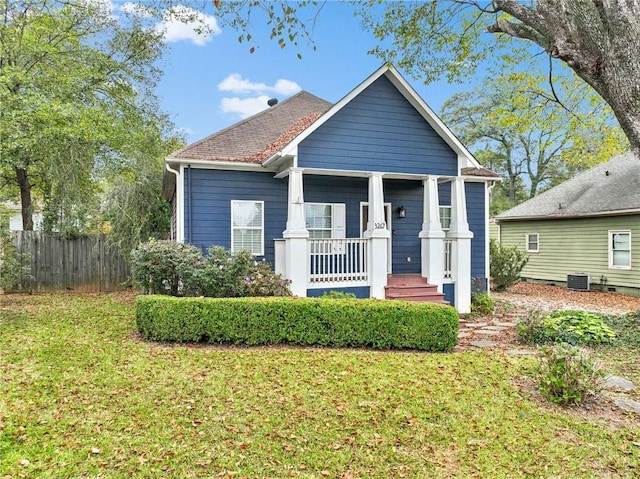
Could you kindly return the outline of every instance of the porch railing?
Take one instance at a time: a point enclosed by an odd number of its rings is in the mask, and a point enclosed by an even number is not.
[[[369,280],[368,269],[368,240],[361,238],[352,238],[338,239],[333,238],[329,239],[309,239],[310,272],[309,279],[310,285],[317,286],[323,284],[334,287],[337,283],[345,283],[367,285]]]
[[[448,239],[444,239],[444,266],[443,264],[444,271],[444,278],[449,280],[452,276],[452,240]]]

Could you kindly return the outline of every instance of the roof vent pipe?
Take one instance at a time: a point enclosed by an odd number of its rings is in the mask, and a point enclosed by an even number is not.
[[[268,99],[267,103],[269,107],[273,107],[274,106],[278,103],[278,99],[276,98],[271,98],[269,99]]]

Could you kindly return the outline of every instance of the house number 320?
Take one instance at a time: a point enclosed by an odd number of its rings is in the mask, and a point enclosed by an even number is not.
[[[374,223],[374,229],[378,230],[382,229],[386,229],[386,223],[384,222],[380,222],[378,223]]]

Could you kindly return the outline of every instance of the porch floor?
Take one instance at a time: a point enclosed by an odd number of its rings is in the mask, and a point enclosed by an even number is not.
[[[444,298],[444,294],[437,291],[437,286],[428,283],[427,279],[418,274],[395,274],[387,276],[387,284],[385,287],[385,295],[386,299],[421,302],[429,302],[441,304],[450,304]]]

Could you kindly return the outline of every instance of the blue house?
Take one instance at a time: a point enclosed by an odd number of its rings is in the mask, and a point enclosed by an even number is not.
[[[164,196],[172,206],[172,238],[204,248],[218,244],[236,251],[244,249],[273,264],[275,271],[292,280],[292,292],[299,296],[314,296],[333,289],[355,292],[359,297],[447,300],[461,312],[469,312],[472,291],[486,291],[488,280],[488,192],[499,176],[483,168],[392,66],[384,65],[334,105],[303,91],[253,116],[171,154],[166,160]]]

